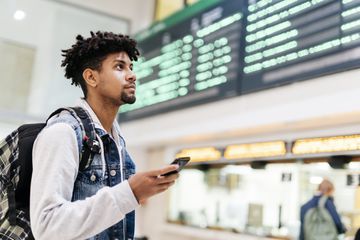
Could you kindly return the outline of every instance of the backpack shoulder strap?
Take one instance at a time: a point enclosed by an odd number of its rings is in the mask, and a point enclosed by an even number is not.
[[[328,198],[327,196],[321,196],[318,203],[318,207],[321,208],[325,208],[325,205]]]
[[[93,157],[94,154],[99,154],[101,150],[100,144],[98,140],[97,140],[95,128],[94,124],[88,112],[84,109],[80,107],[72,107],[74,108],[70,108],[75,111],[76,115],[80,118],[82,125],[84,133],[83,136],[83,147],[80,161],[79,170],[83,170],[89,166],[91,162],[92,161],[88,161]]]
[[[96,137],[96,133],[94,124],[88,112],[84,109],[80,107],[71,107],[67,108],[60,108],[55,111],[48,117],[47,121],[52,117],[58,114],[63,111],[67,111],[79,122],[82,133],[83,141],[83,145],[82,150],[80,153],[80,159],[79,170],[83,170],[88,167],[91,163],[91,159],[94,154],[99,154],[101,149],[100,148],[100,144]]]

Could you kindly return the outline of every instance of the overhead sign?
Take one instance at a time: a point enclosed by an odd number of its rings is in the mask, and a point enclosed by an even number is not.
[[[183,157],[187,156],[191,157],[191,161],[189,162],[196,162],[209,161],[220,160],[222,156],[222,155],[221,151],[213,147],[204,147],[202,148],[195,148],[185,149],[181,150],[177,155],[176,153],[176,157]]]
[[[310,78],[349,69],[359,65],[360,55],[360,2],[356,0],[306,0],[259,1],[249,0],[245,42],[245,50],[242,83],[242,93],[258,90],[282,84]]]
[[[161,23],[156,24],[152,29],[139,35],[139,47],[142,55],[138,62],[134,62],[134,70],[137,76],[137,99],[136,104],[121,106],[122,120],[133,119],[213,101],[235,96],[238,94],[239,82],[241,70],[239,67],[242,61],[239,57],[239,53],[244,47],[241,43],[244,16],[243,12],[244,6],[244,1],[208,1],[200,2],[173,17],[177,22],[170,19]]]
[[[231,145],[227,147],[226,148],[224,154],[225,159],[232,159],[255,158],[262,158],[280,156],[284,156],[286,153],[286,143],[283,141],[275,141],[271,142],[251,143],[247,144]]]
[[[360,135],[350,135],[348,136],[337,136],[331,137],[313,138],[296,140],[293,145],[292,150],[292,154],[308,154],[329,153],[336,152],[351,151],[355,151],[360,150]]]

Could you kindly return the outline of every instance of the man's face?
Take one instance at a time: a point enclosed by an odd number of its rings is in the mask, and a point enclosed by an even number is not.
[[[109,54],[102,63],[101,69],[98,73],[99,79],[99,87],[97,91],[101,98],[102,98],[107,102],[120,106],[127,103],[131,104],[136,101],[135,91],[136,87],[135,85],[136,77],[132,70],[133,65],[127,53],[125,52],[120,52],[118,53]]]

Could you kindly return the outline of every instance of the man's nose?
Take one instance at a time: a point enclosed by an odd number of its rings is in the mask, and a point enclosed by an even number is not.
[[[134,72],[133,71],[129,71],[126,77],[127,77],[127,81],[135,82],[136,80],[136,76]]]

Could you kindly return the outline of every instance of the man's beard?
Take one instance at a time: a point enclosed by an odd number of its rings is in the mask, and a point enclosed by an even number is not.
[[[123,94],[121,98],[122,102],[123,102],[127,104],[131,104],[135,103],[136,99],[136,96],[135,95],[131,95]]]

